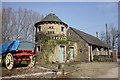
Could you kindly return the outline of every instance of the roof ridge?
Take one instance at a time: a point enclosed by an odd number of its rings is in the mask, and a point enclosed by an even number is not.
[[[104,42],[102,41],[98,38],[89,34],[84,32],[71,27],[69,27],[83,39],[88,43],[90,44],[97,45],[101,46],[106,47],[106,44],[102,43]]]
[[[96,38],[98,39],[100,39],[90,34],[84,32],[80,30],[76,29],[77,30],[84,33],[88,35]],[[76,28],[70,27],[74,29]]]

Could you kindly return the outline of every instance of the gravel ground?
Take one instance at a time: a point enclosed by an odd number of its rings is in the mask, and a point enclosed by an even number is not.
[[[12,77],[16,77],[17,79],[17,77],[28,78],[57,78],[55,77],[60,78],[117,78],[118,76],[118,69],[117,71],[118,64],[114,62],[94,62],[86,63],[74,62],[70,62],[72,63],[61,64],[64,65],[64,74],[65,74],[64,76],[58,75],[56,77],[56,72],[54,71],[63,71],[60,69],[58,70],[58,64],[45,64],[37,65],[33,68],[21,67],[15,68],[12,70],[7,70],[4,68],[2,68],[2,76],[4,77],[8,77],[8,78],[12,76]]]
[[[118,78],[118,67],[114,67],[116,68],[112,68],[111,70],[107,71],[107,73],[97,77],[100,78]]]
[[[29,68],[29,67],[22,65],[25,67],[17,67],[16,69],[16,67],[11,70],[7,70],[6,68],[2,67],[1,66],[2,73],[2,77],[7,77],[5,76],[9,77],[7,76],[13,76],[13,77],[17,75],[23,75],[23,76],[20,77],[22,77],[25,75],[23,74],[27,75],[28,74],[40,73],[49,72],[47,71],[51,72],[52,70],[44,68],[37,66],[32,67],[34,68]],[[18,76],[16,76],[18,77],[20,76]]]
[[[118,63],[114,62],[94,62],[86,63],[74,62],[76,63],[71,63],[63,64],[64,66],[64,72],[65,72],[71,76],[68,77],[73,78],[85,78],[83,77],[88,78],[117,78],[118,76]],[[57,69],[57,66],[59,65],[55,64],[50,64],[46,65],[41,65],[41,66],[53,69]]]
[[[91,63],[86,63],[74,65],[75,67],[79,67],[79,69],[78,69],[74,72],[70,74],[72,75],[71,78],[79,78],[83,77],[90,78],[112,78],[110,77],[115,78],[119,77],[118,76],[118,70],[112,70],[113,73],[117,73],[115,75],[111,76],[112,74],[111,75],[107,75],[106,74],[108,74],[108,71],[114,68],[118,69],[116,68],[118,68],[118,64],[116,63],[101,62],[95,62]],[[105,74],[106,76],[101,76]]]

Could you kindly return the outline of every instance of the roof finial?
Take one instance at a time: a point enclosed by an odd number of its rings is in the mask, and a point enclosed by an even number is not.
[[[52,13],[54,13],[52,9],[51,12]]]

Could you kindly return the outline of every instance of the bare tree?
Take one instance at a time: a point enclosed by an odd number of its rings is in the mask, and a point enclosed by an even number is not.
[[[119,36],[118,34],[118,30],[113,27],[111,27],[110,30],[110,41],[112,49],[115,49],[115,46],[117,46],[118,40],[118,36]]]
[[[111,26],[108,28],[108,39],[109,45],[108,43],[109,47],[112,47],[110,48],[115,49],[116,48],[117,50],[118,46],[118,38],[119,36],[118,29],[116,29],[113,25],[109,25]],[[106,36],[105,32],[102,31],[99,38],[105,43],[107,43],[106,40]]]
[[[11,25],[10,23],[11,23],[10,19],[12,12],[11,8],[6,8],[8,9],[3,9],[2,12],[2,41],[9,41],[10,33],[9,35],[10,30],[9,29]]]
[[[106,38],[105,33],[103,30],[100,34],[100,38],[99,36],[100,40],[105,42],[106,40],[105,36]]]
[[[34,39],[35,32],[35,28],[34,25],[36,22],[41,20],[43,16],[44,15],[41,15],[38,13],[31,10],[23,9],[19,8],[19,9],[15,11],[14,9],[10,8],[3,8],[2,11],[3,16],[2,19],[2,38],[3,42],[6,42],[12,40],[29,40],[34,41],[35,37]]]

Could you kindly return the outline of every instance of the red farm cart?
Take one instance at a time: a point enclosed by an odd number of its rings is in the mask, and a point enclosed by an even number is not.
[[[12,69],[15,63],[16,62],[21,63],[22,61],[26,61],[28,65],[28,67],[33,67],[35,64],[35,57],[36,55],[34,51],[35,49],[35,43],[34,43],[30,41],[14,40],[16,41],[11,41],[6,43],[0,44],[0,52],[2,55],[2,62],[4,63],[6,68],[10,70],[11,69]]]

